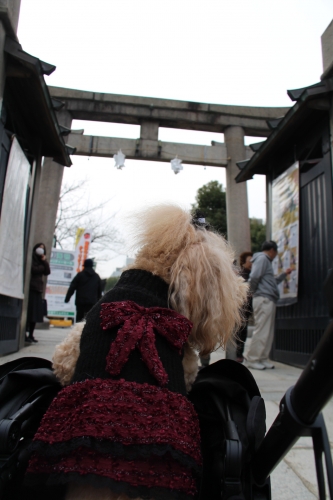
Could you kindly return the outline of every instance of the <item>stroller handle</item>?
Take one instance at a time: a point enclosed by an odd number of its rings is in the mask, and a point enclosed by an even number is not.
[[[294,387],[288,390],[280,403],[280,411],[253,458],[253,476],[257,484],[262,484],[288,452],[298,439],[302,428],[311,425],[333,394],[332,360],[333,356],[333,320],[327,327],[323,336],[309,361]],[[289,416],[293,414],[293,421]],[[295,421],[299,423],[294,425]]]

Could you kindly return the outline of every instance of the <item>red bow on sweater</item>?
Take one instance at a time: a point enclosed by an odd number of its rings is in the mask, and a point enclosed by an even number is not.
[[[124,325],[117,331],[117,336],[111,347],[107,357],[107,363],[106,370],[112,375],[118,375],[129,357],[131,351],[138,347],[144,361],[148,368],[150,373],[156,378],[160,385],[165,386],[168,382],[168,376],[160,360],[155,344],[155,337],[154,330],[158,333],[166,338],[170,344],[180,352],[189,335],[193,325],[188,319],[172,310],[158,307],[145,308],[138,305],[132,301],[104,303],[101,306],[101,325],[104,331],[120,325]]]

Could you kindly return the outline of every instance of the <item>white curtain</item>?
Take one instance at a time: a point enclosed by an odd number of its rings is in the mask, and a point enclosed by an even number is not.
[[[26,204],[27,187],[29,179],[30,165],[15,137],[12,142],[8,163],[4,189],[3,199],[0,217],[0,294],[22,299],[24,297],[23,290],[24,283],[23,274],[24,252],[24,227]]]

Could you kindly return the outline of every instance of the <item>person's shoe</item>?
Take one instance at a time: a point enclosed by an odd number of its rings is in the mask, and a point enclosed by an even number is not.
[[[30,339],[27,335],[25,338],[25,342],[27,343],[31,343],[32,342],[31,337]]]
[[[37,343],[38,343],[38,340],[33,337],[28,338],[30,339],[30,342]]]
[[[260,362],[247,362],[247,365],[245,365],[249,368],[260,370],[264,370],[266,368],[265,365]]]
[[[243,363],[244,362],[244,358],[242,357],[237,357],[236,360],[236,362],[241,363]]]
[[[266,360],[262,360],[260,363],[267,369],[273,369],[275,368],[275,364],[274,366],[270,361]]]

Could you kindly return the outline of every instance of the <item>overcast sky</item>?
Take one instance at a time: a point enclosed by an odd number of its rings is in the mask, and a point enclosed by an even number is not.
[[[333,17],[333,0],[107,0],[22,0],[18,36],[24,50],[56,66],[56,71],[45,80],[51,85],[93,91],[223,104],[262,106],[288,106],[292,104],[285,91],[319,82],[322,69],[320,37]],[[193,203],[197,189],[211,180],[217,180],[225,185],[225,169],[185,165],[181,174],[173,175],[170,164],[135,161],[126,161],[126,167],[121,171],[116,170],[112,159],[83,158],[73,156],[73,166],[65,171],[65,183],[78,179],[87,179],[87,197],[92,203],[110,198],[107,209],[110,213],[117,212],[115,223],[121,228],[121,218],[127,212],[159,201],[174,201],[188,207]],[[135,126],[81,122],[74,121],[71,128],[84,128],[87,134],[139,138],[139,128]],[[218,134],[160,129],[159,140],[210,145],[212,140],[223,142],[223,134]],[[265,198],[264,177],[257,177],[248,183],[250,217],[265,218]],[[108,276],[116,266],[123,265],[125,258],[124,254],[98,266],[101,275]],[[246,138],[247,143],[256,142],[257,138]]]

